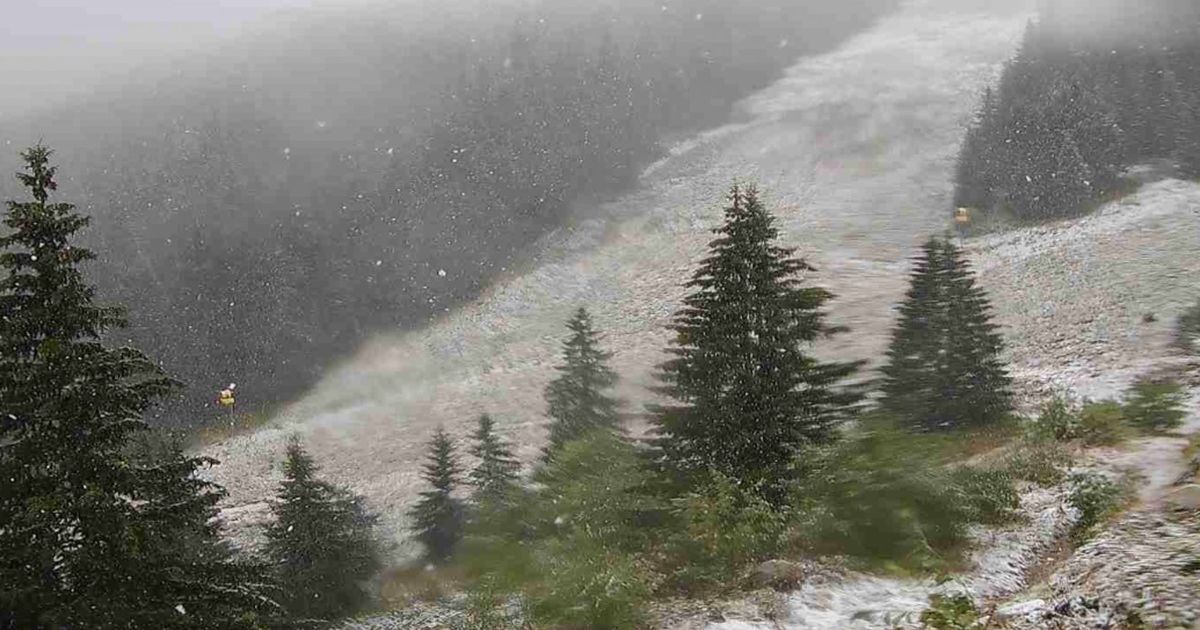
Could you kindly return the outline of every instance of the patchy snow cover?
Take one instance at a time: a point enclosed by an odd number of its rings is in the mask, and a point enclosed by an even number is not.
[[[1067,533],[1075,518],[1073,511],[1065,508],[1065,489],[1028,488],[1021,496],[1020,522],[1004,528],[976,528],[972,533],[974,548],[968,572],[941,586],[930,579],[899,579],[855,573],[816,573],[796,591],[789,594],[780,610],[770,611],[772,619],[764,619],[762,613],[749,618],[707,623],[694,618],[677,620],[665,626],[671,630],[689,630],[703,628],[710,630],[859,630],[917,626],[918,617],[928,604],[929,596],[936,593],[967,592],[979,600],[993,601],[1016,594],[1026,588],[1026,578]]]
[[[1049,627],[1072,630],[1118,627],[1131,618],[1137,618],[1148,628],[1193,628],[1200,617],[1200,514],[1166,514],[1151,510],[1135,510],[1122,518],[1074,553],[1048,583],[1052,595],[1045,604],[1014,620],[1010,626],[1012,630],[1039,630]]]

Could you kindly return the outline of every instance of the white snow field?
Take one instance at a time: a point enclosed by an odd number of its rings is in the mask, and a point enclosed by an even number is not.
[[[665,327],[720,217],[723,193],[734,179],[758,181],[780,221],[784,239],[819,267],[811,279],[836,293],[831,319],[854,330],[819,347],[825,355],[872,359],[881,355],[916,245],[947,226],[954,156],[981,94],[1014,52],[1030,14],[1024,6],[1000,14],[978,12],[955,0],[914,0],[831,53],[800,60],[780,81],[738,104],[732,123],[681,142],[647,170],[636,192],[578,214],[591,217],[544,239],[531,263],[473,303],[418,331],[376,337],[258,432],[228,439],[205,450],[222,461],[213,474],[230,492],[222,518],[237,539],[252,546],[280,476],[278,464],[289,436],[301,436],[330,479],[365,495],[402,558],[414,551],[404,531],[406,510],[420,488],[419,471],[426,443],[438,424],[464,437],[480,413],[489,412],[526,460],[535,456],[543,441],[542,389],[552,376],[566,317],[581,304],[591,309],[623,380],[619,391],[636,423],[669,335]],[[1136,376],[1181,360],[1168,349],[1175,315],[1198,297],[1190,280],[1200,276],[1200,186],[1166,179],[1087,218],[982,237],[965,243],[993,299],[1010,347],[1010,358],[1027,402],[1057,387],[1094,397],[1117,395]],[[850,575],[835,580],[814,580],[787,597],[785,619],[687,623],[679,628],[885,628],[889,618],[918,613],[935,587],[932,583]],[[979,531],[975,567],[960,578],[963,586],[996,602],[1015,596],[1070,522],[1059,492],[1032,490],[1022,498],[1029,523],[1002,531]],[[1162,470],[1175,470],[1178,443],[1162,439],[1138,442],[1119,459],[1162,462]],[[1151,487],[1168,476],[1149,471]]]

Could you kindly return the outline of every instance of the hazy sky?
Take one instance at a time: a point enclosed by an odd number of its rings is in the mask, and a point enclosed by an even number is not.
[[[108,77],[143,63],[158,61],[168,52],[183,52],[211,45],[217,37],[234,33],[241,27],[280,9],[309,6],[318,3],[343,3],[347,0],[1,0],[3,18],[0,22],[0,117],[29,110],[48,100],[59,100],[72,92],[89,88]]]

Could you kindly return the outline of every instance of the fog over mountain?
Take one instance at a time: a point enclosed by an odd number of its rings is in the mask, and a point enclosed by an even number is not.
[[[725,121],[734,101],[767,84],[799,56],[834,45],[895,5],[887,0],[809,1],[762,0],[749,7],[715,0],[556,2],[532,0],[381,3],[299,3],[265,0],[238,6],[134,3],[26,9],[22,21],[54,23],[22,36],[27,56],[63,64],[46,79],[29,64],[5,64],[20,104],[0,119],[1,169],[12,172],[16,148],[41,140],[57,149],[64,173],[63,192],[95,219],[86,237],[102,256],[92,271],[103,297],[131,305],[128,340],[159,358],[192,389],[169,413],[175,421],[193,424],[216,387],[243,383],[248,405],[285,401],[373,332],[423,325],[477,294],[492,281],[532,260],[536,239],[569,219],[576,202],[624,190],[661,151],[664,138]],[[94,46],[102,62],[90,73],[78,46]],[[0,191],[12,195],[15,183],[5,180]]]

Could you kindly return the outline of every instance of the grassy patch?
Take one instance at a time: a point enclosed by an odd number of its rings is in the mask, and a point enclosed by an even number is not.
[[[459,568],[453,566],[439,567],[426,567],[414,565],[389,569],[380,578],[379,594],[380,602],[386,609],[400,609],[414,602],[436,602],[461,591],[465,582],[464,572]]]
[[[268,425],[275,416],[276,408],[264,408],[245,412],[223,413],[218,417],[188,432],[185,439],[187,445],[194,448],[220,443],[239,436],[252,433]]]

